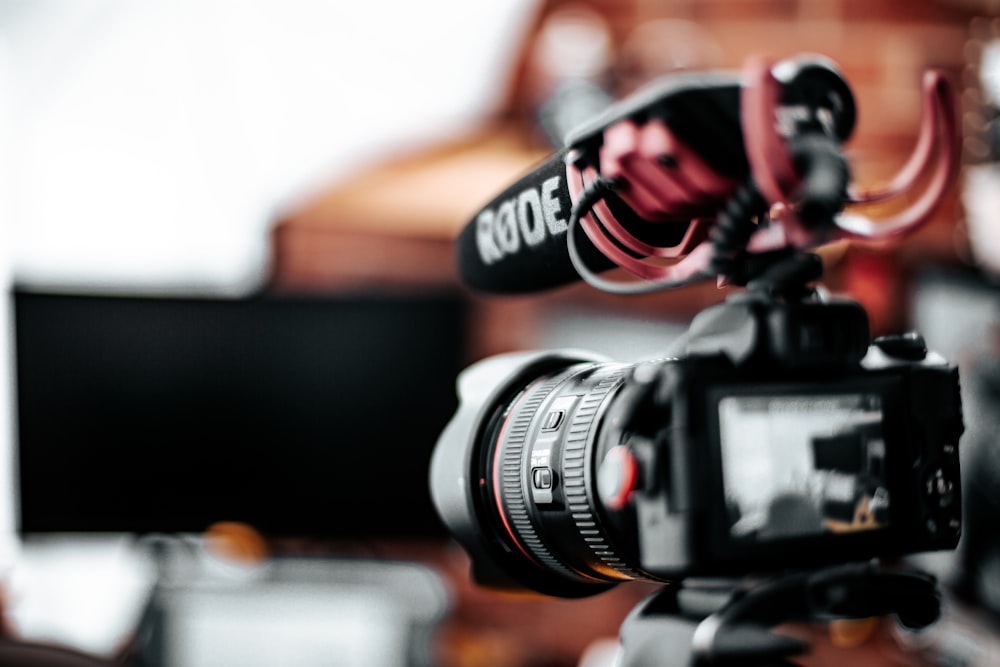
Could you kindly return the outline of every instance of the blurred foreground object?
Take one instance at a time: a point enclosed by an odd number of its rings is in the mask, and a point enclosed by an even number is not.
[[[374,667],[429,667],[434,664],[432,632],[449,606],[447,594],[438,575],[419,564],[378,560],[279,557],[253,563],[197,551],[180,541],[168,540],[150,544],[159,567],[159,580],[137,635],[138,667],[216,667],[220,665],[312,667],[327,664],[363,665]]]

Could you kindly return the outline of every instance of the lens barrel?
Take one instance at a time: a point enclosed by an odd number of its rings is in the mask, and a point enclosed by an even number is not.
[[[597,471],[609,446],[600,438],[602,421],[608,405],[622,385],[624,371],[629,367],[618,364],[581,364],[546,374],[527,387],[506,410],[487,457],[488,469],[483,487],[494,516],[512,546],[529,560],[568,579],[584,583],[621,581],[640,577],[622,554],[614,521],[603,505],[597,492]]]
[[[432,489],[436,505],[452,533],[472,555],[475,578],[482,584],[508,588],[514,585],[564,597],[591,595],[623,581],[646,577],[637,567],[634,517],[628,508],[612,510],[605,506],[598,491],[598,470],[608,450],[618,443],[605,438],[607,412],[622,388],[631,365],[615,363],[590,355],[559,352],[502,355],[469,367],[459,379],[460,409],[443,434],[432,461]],[[482,392],[483,387],[493,387],[488,396]]]

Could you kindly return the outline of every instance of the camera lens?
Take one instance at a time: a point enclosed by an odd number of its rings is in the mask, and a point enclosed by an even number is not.
[[[574,584],[610,584],[643,576],[629,564],[636,561],[623,535],[633,534],[622,529],[629,520],[627,512],[608,510],[598,492],[598,470],[609,449],[617,443],[601,437],[608,408],[623,385],[624,375],[631,366],[616,364],[577,364],[537,376],[507,401],[498,405],[484,433],[479,451],[479,502],[493,527],[498,542],[518,571],[534,569]]]

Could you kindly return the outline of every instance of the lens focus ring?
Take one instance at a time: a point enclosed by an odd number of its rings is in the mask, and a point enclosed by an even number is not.
[[[581,538],[594,556],[607,567],[629,579],[635,579],[640,575],[627,565],[613,548],[606,533],[602,529],[595,512],[597,502],[595,470],[599,462],[594,460],[597,454],[594,450],[595,442],[593,431],[598,420],[598,413],[604,401],[612,389],[619,385],[623,376],[623,371],[615,371],[605,377],[584,396],[575,412],[568,432],[563,455],[563,470],[566,500],[570,514]]]
[[[600,517],[600,502],[596,487],[596,470],[599,464],[598,432],[605,405],[623,378],[624,368],[618,364],[569,368],[542,378],[524,390],[511,406],[496,442],[492,478],[496,504],[502,523],[514,547],[530,560],[571,579],[587,582],[634,579],[640,576],[616,551]],[[535,487],[534,473],[539,470],[546,473],[550,487]]]
[[[494,480],[500,512],[511,535],[518,547],[526,550],[543,565],[571,577],[575,577],[574,573],[553,555],[538,536],[528,511],[522,481],[524,477],[524,447],[532,420],[541,405],[551,392],[565,377],[564,373],[528,388],[519,401],[512,408],[506,425],[498,440],[498,452],[501,465],[494,468],[494,474],[500,476]]]

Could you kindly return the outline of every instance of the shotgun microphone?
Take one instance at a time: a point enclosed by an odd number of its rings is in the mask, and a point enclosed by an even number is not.
[[[566,151],[560,151],[547,158],[533,170],[501,193],[477,213],[460,234],[457,240],[458,267],[463,281],[471,288],[491,293],[521,293],[561,286],[579,279],[567,253],[566,235],[572,202],[566,180],[565,163]],[[589,261],[601,262],[601,255],[582,238],[577,238],[586,250]]]
[[[603,291],[626,294],[646,293],[712,278],[744,286],[777,254],[801,251],[841,239],[882,239],[907,233],[929,219],[952,177],[958,161],[958,125],[954,87],[941,72],[927,72],[924,82],[925,119],[913,157],[887,188],[855,188],[841,147],[855,129],[856,107],[850,87],[830,60],[815,56],[802,56],[773,63],[752,58],[741,71],[682,72],[669,75],[615,104],[567,137],[566,147],[550,156],[478,211],[458,236],[456,247],[460,277],[469,288],[491,294],[520,294],[560,287],[581,279]],[[920,189],[908,207],[877,224],[843,207],[882,204]],[[616,268],[639,281],[608,280],[597,274]]]
[[[600,155],[608,150],[606,133],[632,118],[670,116],[677,131],[696,136],[688,141],[712,163],[711,168],[691,150],[684,151],[700,164],[702,180],[711,182],[711,203],[717,204],[718,173],[736,176],[748,167],[739,139],[738,74],[709,72],[671,76],[616,104],[567,136],[566,147],[550,156],[492,200],[476,214],[459,235],[457,243],[459,273],[466,286],[493,294],[512,294],[539,291],[566,285],[582,278],[571,248],[591,271],[602,272],[621,264],[605,246],[609,243],[619,252],[638,259],[643,249],[629,246],[628,239],[642,239],[643,245],[677,245],[684,237],[694,206],[682,207],[667,219],[655,212],[649,220],[615,192],[606,192],[600,205],[606,219],[612,219],[620,238],[595,244],[585,226],[576,226],[572,208],[579,203],[594,174],[601,170]],[[626,176],[617,180],[617,185],[627,186]],[[690,197],[699,200],[701,192]],[[710,216],[716,209],[710,204]]]
[[[574,204],[567,176],[568,149],[553,154],[483,207],[460,233],[456,244],[459,270],[463,282],[472,289],[494,294],[512,294],[527,293],[564,286],[581,279],[568,250],[567,234],[572,233],[582,260],[599,272],[611,269],[616,264],[591,242],[581,227],[577,226],[570,232],[569,225]],[[606,202],[618,220],[635,232],[668,243],[676,242],[687,225],[651,225],[644,221],[613,193]]]

